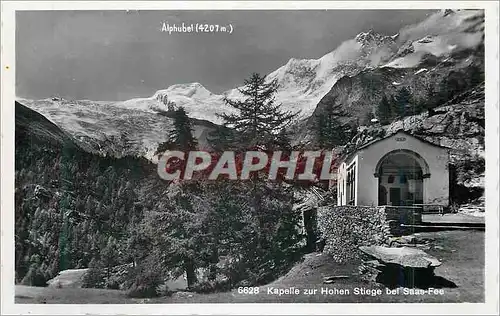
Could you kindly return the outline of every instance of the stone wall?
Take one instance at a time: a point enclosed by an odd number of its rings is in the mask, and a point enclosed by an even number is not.
[[[317,221],[318,229],[325,244],[323,251],[332,255],[335,261],[340,262],[347,262],[353,260],[357,260],[359,257],[358,246],[383,245],[388,245],[392,237],[414,232],[412,228],[401,227],[401,224],[414,225],[421,224],[422,218],[422,214],[420,208],[406,207],[382,206],[335,206],[331,205],[318,208]]]
[[[389,224],[386,217],[385,209],[378,207],[352,206],[335,206],[331,205],[318,208],[318,228],[325,242],[325,246],[323,251],[331,255],[338,262],[343,263],[359,259],[358,246],[383,245],[391,235]]]
[[[401,227],[400,223],[401,224],[410,225],[420,225],[422,222],[422,209],[416,207],[394,206],[379,206],[378,208],[382,210],[386,214],[386,218],[387,224],[390,228],[391,235],[397,236],[412,233],[414,229],[410,227]]]

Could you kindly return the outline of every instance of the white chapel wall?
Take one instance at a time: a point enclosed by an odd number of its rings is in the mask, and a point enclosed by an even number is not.
[[[377,164],[381,158],[389,152],[399,149],[404,149],[413,151],[419,154],[428,164],[430,173],[430,178],[424,179],[423,186],[423,195],[424,203],[429,204],[440,204],[446,206],[449,204],[449,187],[448,152],[443,148],[436,147],[403,133],[398,133],[388,138],[380,141],[358,152],[358,164],[357,199],[358,205],[378,205],[378,178],[374,176]]]

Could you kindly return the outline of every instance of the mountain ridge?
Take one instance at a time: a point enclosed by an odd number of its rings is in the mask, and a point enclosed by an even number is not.
[[[358,80],[359,84],[376,86],[371,83],[372,78],[381,77],[388,72],[391,81],[389,87],[408,86],[408,82],[419,76],[427,78],[424,82],[435,82],[434,67],[441,67],[443,73],[451,71],[455,68],[465,68],[470,54],[484,39],[484,10],[461,10],[457,11],[438,11],[419,23],[404,27],[395,35],[382,35],[370,30],[360,33],[353,38],[344,42],[332,51],[317,59],[304,59],[290,58],[288,62],[267,75],[267,80],[277,80],[279,85],[275,101],[282,104],[284,110],[295,112],[300,111],[299,121],[311,121],[311,117],[321,112],[323,104],[333,92],[355,93],[345,100],[352,109],[357,108],[356,119],[362,119],[374,107],[358,102],[360,95],[351,103],[352,96],[360,93],[353,90],[345,91],[345,82]],[[87,138],[87,142],[100,144],[103,138],[118,138],[124,135],[136,145],[126,153],[138,153],[150,156],[172,123],[161,114],[170,111],[173,106],[183,106],[191,118],[218,124],[223,123],[216,113],[236,113],[235,109],[222,102],[224,98],[242,98],[237,88],[218,94],[213,93],[198,82],[177,84],[157,91],[150,97],[115,102],[93,101],[71,101],[58,98],[39,100],[18,100],[31,108],[43,114],[74,136]],[[372,89],[367,98],[376,103],[380,92]],[[207,133],[202,125],[197,136]],[[112,143],[121,141],[114,139]],[[406,84],[402,80],[405,76]],[[126,147],[126,143],[119,146]]]

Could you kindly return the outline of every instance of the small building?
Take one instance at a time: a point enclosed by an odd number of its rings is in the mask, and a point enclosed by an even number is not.
[[[337,205],[373,206],[390,205],[395,206],[434,205],[445,207],[449,206],[449,152],[447,148],[432,143],[403,131],[399,131],[389,136],[376,140],[361,147],[343,159],[338,166],[337,175]]]

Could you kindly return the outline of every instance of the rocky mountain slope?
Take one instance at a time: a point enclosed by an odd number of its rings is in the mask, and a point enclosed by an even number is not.
[[[374,114],[383,94],[390,97],[396,95],[398,90],[404,87],[411,93],[415,102],[423,102],[432,97],[438,97],[439,89],[449,90],[449,94],[460,93],[480,82],[471,82],[475,76],[484,71],[484,12],[465,10],[461,11],[449,11],[436,13],[418,25],[403,29],[397,39],[398,44],[391,53],[388,63],[380,63],[377,67],[367,68],[353,75],[342,77],[321,100],[314,111],[313,116],[321,114],[325,107],[332,102],[343,105],[350,115],[362,123],[370,112]],[[433,96],[429,95],[430,91],[436,92]]]
[[[351,76],[346,76],[338,80],[329,92],[322,98],[311,117],[301,122],[294,140],[305,143],[314,142],[314,133],[315,117],[322,115],[331,104],[341,105],[346,114],[343,120],[358,127],[358,135],[343,149],[347,152],[378,137],[384,137],[401,129],[443,146],[450,148],[453,183],[451,195],[456,203],[476,202],[484,206],[485,101],[484,94],[484,13],[480,11],[447,11],[434,14],[419,25],[402,30],[398,38],[403,43],[388,63],[372,68],[367,68]],[[408,92],[409,99],[399,113],[391,116],[385,126],[370,120],[374,117],[380,119],[379,109],[383,95],[394,104],[396,99],[403,89]]]
[[[414,135],[419,136],[433,143],[449,148],[450,152],[450,169],[452,177],[451,195],[454,203],[459,204],[471,203],[484,208],[485,164],[485,101],[484,84],[480,84],[460,94],[453,100],[442,106],[437,107],[431,113],[425,112],[396,120],[387,125],[374,124],[360,128],[358,133],[344,148],[345,153],[354,151],[359,147],[370,142],[393,134],[400,130],[404,130]]]

